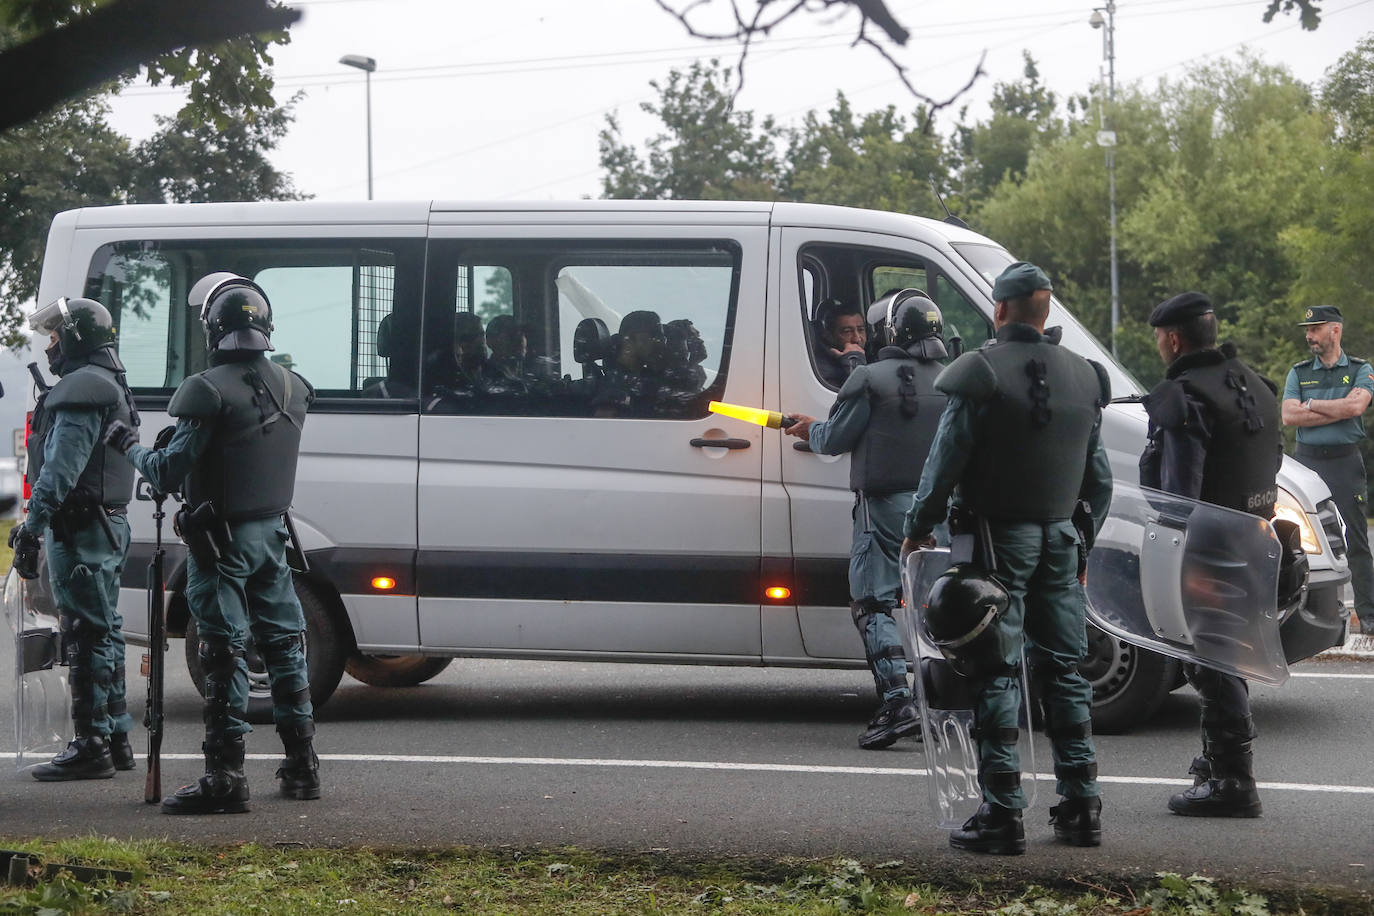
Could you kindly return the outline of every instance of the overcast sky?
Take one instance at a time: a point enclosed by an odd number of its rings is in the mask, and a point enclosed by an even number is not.
[[[648,82],[713,54],[734,63],[738,47],[697,41],[651,0],[295,0],[304,15],[287,46],[274,50],[280,100],[302,90],[295,125],[274,159],[302,191],[324,200],[364,199],[367,193],[364,75],[336,63],[345,53],[374,57],[378,68],[372,79],[373,175],[377,199],[566,199],[600,195],[597,137],[608,113],[618,112],[627,136],[639,146],[658,126],[638,106],[657,97]],[[1102,32],[1088,26],[1094,0],[890,0],[888,5],[913,35],[906,48],[892,48],[924,93],[943,99],[965,83],[985,50],[987,74],[967,96],[973,116],[983,112],[994,83],[1020,78],[1023,48],[1034,53],[1047,85],[1062,96],[1083,92],[1097,79],[1103,58]],[[1325,0],[1323,25],[1315,32],[1303,32],[1293,15],[1262,23],[1265,0],[1120,0],[1116,14],[1117,85],[1179,77],[1210,59],[1235,55],[1245,45],[1311,83],[1374,27],[1374,0]],[[740,106],[794,124],[810,109],[825,111],[841,88],[860,113],[891,104],[910,111],[914,102],[873,49],[850,46],[858,16],[798,16],[752,50]],[[133,87],[115,106],[115,124],[136,139],[153,131],[152,114],[174,112],[180,96],[162,89]]]

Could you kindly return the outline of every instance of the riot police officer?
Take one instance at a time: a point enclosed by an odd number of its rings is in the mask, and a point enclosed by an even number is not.
[[[1161,357],[1167,366],[1166,378],[1146,396],[1150,439],[1139,463],[1142,485],[1271,519],[1277,497],[1276,477],[1282,458],[1280,415],[1275,386],[1238,359],[1232,346],[1217,347],[1217,324],[1211,300],[1200,292],[1187,292],[1162,302],[1149,317]],[[1188,678],[1201,697],[1203,753],[1189,768],[1196,785],[1170,799],[1169,808],[1177,814],[1195,816],[1258,817],[1262,810],[1253,775],[1252,741],[1256,737],[1245,679],[1192,662],[1184,667]]]
[[[49,577],[60,614],[64,651],[68,665],[75,738],[59,756],[30,770],[39,781],[107,778],[136,766],[128,735],[133,723],[126,706],[124,637],[117,607],[120,576],[130,542],[126,510],[134,486],[133,470],[100,440],[111,423],[135,428],[140,420],[115,348],[116,332],[109,312],[95,300],[63,298],[33,314],[31,328],[49,334],[48,367],[61,379],[42,396],[34,415],[28,475],[34,482],[26,520],[12,532],[10,544],[31,555],[36,539],[45,537]],[[33,579],[38,571],[20,569],[20,574]]]
[[[1023,639],[1033,680],[1044,703],[1047,732],[1052,742],[1059,804],[1050,810],[1056,838],[1075,845],[1100,844],[1100,802],[1091,732],[1092,688],[1077,668],[1086,650],[1085,607],[1080,581],[1080,545],[1104,522],[1111,497],[1111,471],[1099,437],[1102,407],[1111,399],[1105,370],[1057,345],[1058,336],[1043,333],[1049,311],[1051,282],[1042,270],[1027,262],[1015,262],[997,277],[993,286],[995,337],[979,350],[964,354],[942,373],[936,384],[949,400],[904,526],[903,552],[932,544],[931,531],[944,517],[952,494],[951,534],[976,534],[985,546],[975,559],[1007,591],[1006,609],[994,623],[1005,650],[994,667],[979,666],[975,715],[983,805],[949,840],[954,848],[998,854],[1020,854],[1026,849],[1021,811],[1026,805],[1017,750],[1019,709],[1023,706],[1018,669]],[[962,589],[967,595],[981,595],[983,589]]]
[[[155,450],[138,446],[133,431],[113,426],[108,438],[159,491],[181,490],[185,500],[175,522],[190,554],[186,596],[199,633],[199,659],[204,671],[205,776],[163,800],[162,810],[170,814],[246,812],[250,793],[243,770],[248,682],[243,653],[249,631],[270,677],[275,723],[287,753],[277,773],[282,796],[298,799],[319,798],[318,759],[313,748],[314,722],[302,641],[305,622],[284,554],[289,535],[284,516],[292,500],[301,431],[314,391],[306,380],[266,358],[273,326],[268,298],[254,282],[231,273],[214,273],[197,282],[187,298],[202,322],[212,368],[187,378],[173,395],[168,411],[178,422],[167,447]]]
[[[900,599],[899,551],[902,519],[914,493],[946,398],[933,385],[947,354],[941,335],[943,326],[940,310],[922,291],[906,288],[875,301],[868,314],[880,339],[876,362],[856,367],[844,382],[826,421],[799,414],[789,415],[796,421],[785,432],[809,442],[812,451],[832,455],[851,453],[850,484],[856,495],[849,573],[852,618],[860,633],[880,704],[858,743],[863,749],[883,749],[903,737],[920,734],[920,716],[907,680],[907,664],[893,612]]]

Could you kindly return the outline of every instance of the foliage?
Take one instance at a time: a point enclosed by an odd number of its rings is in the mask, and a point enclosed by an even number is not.
[[[644,156],[623,141],[617,117],[609,115],[599,138],[601,163],[606,172],[603,182],[603,197],[637,199],[771,199],[776,196],[780,132],[772,118],[764,118],[756,125],[753,113],[736,110],[731,106],[731,73],[714,60],[707,64],[697,61],[686,72],[673,69],[665,82],[651,81],[651,85],[659,94],[659,101],[640,104],[642,109],[660,120],[665,131],[649,139]]]
[[[1260,895],[1233,888],[1219,889],[1213,879],[1196,874],[1184,878],[1176,873],[1160,872],[1156,876],[1159,880],[1159,886],[1148,891],[1146,902],[1154,909],[1164,913],[1176,912],[1192,916],[1269,916],[1270,911],[1266,899]]]

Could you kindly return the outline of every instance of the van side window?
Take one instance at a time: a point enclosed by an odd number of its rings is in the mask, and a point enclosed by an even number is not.
[[[454,240],[431,242],[424,331],[423,410],[437,414],[672,419],[706,417],[706,404],[724,390],[738,284],[740,250],[731,242],[641,241],[563,241],[481,242]]]
[[[992,328],[985,315],[971,303],[958,287],[953,284],[945,274],[939,273],[930,294],[942,311],[946,341],[958,336],[961,340],[964,351],[970,351],[979,347],[991,336]]]
[[[935,273],[923,260],[898,251],[849,245],[819,243],[805,246],[799,254],[799,287],[802,292],[802,315],[807,327],[811,362],[817,378],[829,387],[838,389],[855,366],[876,358],[876,346],[866,318],[869,306],[884,295],[906,288],[919,288],[928,292]]]
[[[119,333],[118,348],[135,394],[169,396],[185,377],[207,367],[205,344],[198,318],[186,304],[187,291],[200,277],[215,271],[230,271],[254,280],[264,289],[273,307],[272,360],[307,377],[322,398],[417,398],[419,307],[423,249],[421,240],[256,240],[245,242],[226,240],[129,241],[103,245],[91,260],[84,293],[108,306]]]

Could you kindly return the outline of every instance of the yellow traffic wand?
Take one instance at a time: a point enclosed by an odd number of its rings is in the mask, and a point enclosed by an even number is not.
[[[776,429],[789,427],[795,423],[795,419],[785,416],[780,412],[716,401],[711,401],[708,405],[708,411],[758,425],[763,427]]]

